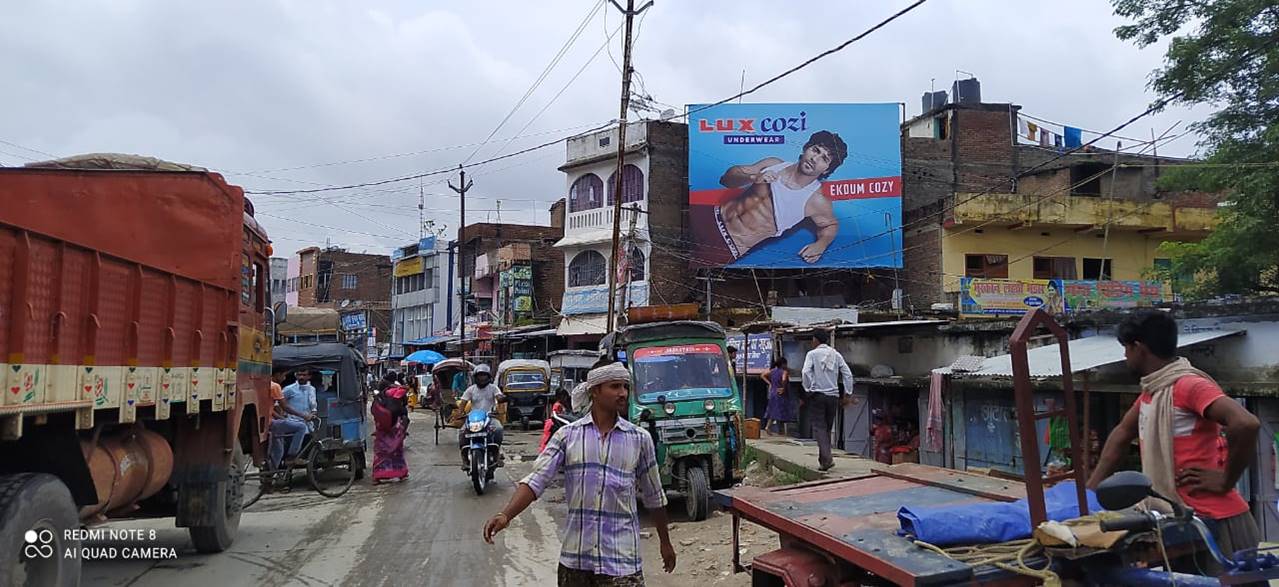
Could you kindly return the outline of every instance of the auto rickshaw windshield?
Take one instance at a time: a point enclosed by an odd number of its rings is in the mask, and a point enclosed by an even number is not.
[[[542,371],[511,371],[506,374],[504,390],[538,390],[545,389],[547,386],[545,375]]]
[[[690,344],[683,345],[640,348],[635,351],[632,369],[639,403],[656,403],[661,398],[670,401],[733,397],[733,392],[727,364],[721,346],[714,344]]]

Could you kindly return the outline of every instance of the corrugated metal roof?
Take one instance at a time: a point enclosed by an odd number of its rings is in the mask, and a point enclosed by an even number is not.
[[[1124,348],[1113,335],[1101,335],[1068,341],[1072,374],[1124,361]],[[1060,377],[1062,372],[1059,345],[1053,344],[1032,349],[1027,352],[1030,375],[1036,378],[1049,378]],[[954,371],[948,366],[933,371],[961,377],[1013,377],[1011,353],[984,359],[977,370],[964,372]],[[1209,330],[1183,334],[1178,336],[1178,349],[1220,338],[1242,334],[1246,331],[1237,330]]]
[[[834,327],[837,330],[851,330],[884,327],[898,327],[922,325],[939,324],[948,322],[947,320],[933,319],[919,319],[915,320],[903,320],[876,322],[868,322],[852,324],[845,324]]]

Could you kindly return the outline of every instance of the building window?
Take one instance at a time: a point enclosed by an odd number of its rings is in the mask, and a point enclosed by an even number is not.
[[[965,273],[966,277],[989,278],[1008,278],[1008,255],[984,254],[966,254],[965,259]]]
[[[644,178],[643,173],[636,165],[628,164],[623,167],[622,176],[623,203],[629,203],[641,201],[644,197]],[[613,205],[616,189],[616,172],[610,175],[607,187],[609,205]]]
[[[358,276],[354,274],[343,274],[342,276],[341,285],[342,289],[356,289],[358,286]]]
[[[1083,279],[1088,280],[1112,280],[1112,259],[1083,258]]]
[[[645,254],[637,247],[631,247],[630,254],[628,259],[629,279],[632,281],[643,281],[645,278]]]
[[[423,289],[434,289],[433,270],[426,270],[423,274]]]
[[[578,178],[570,188],[569,203],[569,212],[577,212],[603,207],[604,188],[602,180],[596,175],[589,173]]]
[[[589,250],[578,254],[570,262],[568,270],[568,286],[573,287],[600,285],[606,283],[607,265],[605,257],[597,251]]]
[[[1085,196],[1094,197],[1101,196],[1101,180],[1110,170],[1112,166],[1102,163],[1084,163],[1070,167],[1071,196]]]
[[[1033,275],[1035,279],[1066,279],[1073,280],[1077,278],[1075,257],[1041,257],[1035,256],[1033,260]]]

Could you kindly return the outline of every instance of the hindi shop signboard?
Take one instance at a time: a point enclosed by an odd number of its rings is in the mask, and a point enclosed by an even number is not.
[[[1163,285],[1157,281],[1108,281],[1064,280],[1064,291],[1068,310],[1073,312],[1103,309],[1126,309],[1151,306],[1162,301]]]
[[[745,372],[754,374],[768,372],[773,358],[773,337],[771,333],[749,334],[749,344],[743,335],[731,335],[726,338],[726,346],[734,346],[738,351],[734,367],[740,373]]]
[[[901,191],[900,112],[898,104],[724,104],[711,107],[688,105],[691,253],[693,266],[748,268],[822,268],[901,267]]]
[[[1093,310],[1147,307],[1162,301],[1162,284],[1158,282],[1142,281],[1050,280],[1025,280],[968,278],[960,279],[960,314],[967,316],[1001,316],[1022,315],[1028,310],[1041,307],[1053,315]]]

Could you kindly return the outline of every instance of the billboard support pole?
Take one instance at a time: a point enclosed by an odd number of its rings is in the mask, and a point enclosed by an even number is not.
[[[609,1],[625,15],[623,50],[622,80],[618,126],[617,169],[615,177],[615,188],[613,202],[613,216],[608,288],[608,302],[606,334],[611,333],[615,330],[618,279],[616,275],[619,261],[619,253],[620,227],[623,193],[623,173],[630,91],[632,36],[633,17],[652,6],[651,0],[636,11],[633,0],[628,0],[625,10],[614,0]]]

